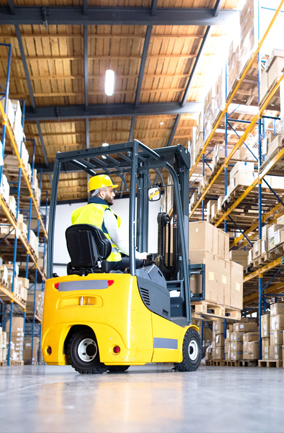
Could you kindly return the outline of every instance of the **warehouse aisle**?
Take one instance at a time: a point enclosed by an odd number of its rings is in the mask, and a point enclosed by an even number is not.
[[[99,432],[243,432],[283,432],[284,415],[283,406],[284,369],[258,368],[202,367],[195,373],[175,373],[167,366],[154,366],[133,367],[126,373],[118,375],[108,374],[97,376],[83,376],[76,373],[69,367],[35,366],[0,368],[0,425],[3,432]]]

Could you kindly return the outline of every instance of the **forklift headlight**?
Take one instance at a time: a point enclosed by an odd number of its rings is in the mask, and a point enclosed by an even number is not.
[[[118,354],[120,351],[121,350],[119,346],[114,346],[113,351],[115,354]]]
[[[52,353],[52,348],[49,346],[48,346],[46,351],[48,355],[51,355]]]

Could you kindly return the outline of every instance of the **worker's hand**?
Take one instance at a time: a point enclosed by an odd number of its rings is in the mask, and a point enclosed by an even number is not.
[[[143,253],[136,252],[136,257],[141,260],[146,260],[147,258],[148,252],[141,252]]]

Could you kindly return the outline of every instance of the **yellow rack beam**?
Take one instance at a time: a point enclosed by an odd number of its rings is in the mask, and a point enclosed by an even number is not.
[[[10,223],[13,227],[17,236],[18,234],[18,236],[25,247],[26,249],[26,253],[29,254],[34,263],[36,268],[41,275],[42,279],[45,280],[45,276],[43,272],[38,265],[37,259],[36,257],[31,250],[31,248],[28,242],[19,229],[13,218],[10,213],[10,212],[2,198],[2,195],[0,195],[0,204]]]
[[[14,302],[18,305],[25,311],[26,309],[26,305],[21,302],[15,295],[6,288],[2,286],[0,286],[0,300],[1,298],[1,294],[10,299],[10,302]]]
[[[209,144],[215,132],[218,127],[221,120],[228,110],[229,106],[233,100],[239,88],[247,74],[260,50],[261,50],[262,46],[274,23],[281,10],[284,3],[284,0],[281,1],[269,25],[256,50],[253,54],[246,66],[237,84],[229,98],[226,104],[224,109],[221,113],[216,122],[199,155],[195,163],[192,167],[189,174],[189,179],[197,167],[197,166],[201,158]]]
[[[244,277],[243,281],[244,283],[258,276],[262,276],[262,274],[280,265],[281,265],[281,263],[282,257],[279,257],[279,258],[273,261],[252,273]]]
[[[220,218],[215,224],[217,228],[223,220],[236,208],[251,191],[257,184],[261,183],[261,182],[263,178],[284,155],[284,148],[282,148],[280,152],[275,156],[265,168],[264,170],[255,180],[244,192],[234,203]]]
[[[271,293],[276,294],[282,293],[282,292],[284,289],[284,280],[283,282],[277,283],[271,286],[270,286],[263,291],[263,294],[267,294]],[[256,301],[258,301],[258,292],[257,292],[253,294],[245,297],[243,300],[244,307],[247,306]]]
[[[244,133],[230,153],[225,159],[223,163],[218,171],[204,191],[192,210],[189,215],[190,219],[198,207],[207,194],[210,188],[212,187],[216,180],[223,171],[225,167],[227,167],[229,162],[236,152],[243,144],[247,137],[250,132],[254,129],[255,125],[265,110],[270,101],[278,89],[281,83],[284,78],[284,73],[278,82],[274,86],[261,107],[258,114],[255,115],[250,124],[247,128]],[[228,211],[224,213],[222,217],[218,221],[215,225],[217,227],[236,206],[232,205]],[[243,194],[240,198],[242,197],[242,199],[238,199],[236,203],[239,204],[248,193],[246,189],[246,195]],[[248,189],[250,188],[249,192],[257,183],[258,177],[254,182]],[[275,163],[273,165],[269,164],[270,170]],[[267,175],[267,169],[266,171]]]
[[[3,120],[3,125],[5,125],[15,153],[17,158],[19,162],[19,168],[21,168],[27,186],[29,191],[30,197],[31,197],[37,214],[38,220],[39,220],[43,230],[43,231],[47,241],[48,240],[48,236],[43,223],[39,210],[38,205],[35,199],[26,171],[22,163],[22,159],[21,158],[15,141],[14,134],[11,128],[7,117],[4,112],[4,110],[2,104],[0,104],[0,110]]]
[[[282,204],[280,203],[268,212],[262,216],[262,223],[265,223],[269,217],[275,213],[280,209],[282,208]],[[255,230],[258,226],[258,222],[255,222],[249,229],[244,232],[247,237],[251,240],[252,239],[256,236],[256,233],[250,236],[249,235],[251,232]],[[230,248],[236,246],[244,237],[242,233],[239,237],[234,238],[234,241],[231,243]],[[274,218],[270,221],[275,223],[278,217],[284,215],[284,208],[282,211],[277,213],[277,218]]]

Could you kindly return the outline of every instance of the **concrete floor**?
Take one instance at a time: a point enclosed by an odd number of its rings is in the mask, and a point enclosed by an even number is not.
[[[284,432],[284,408],[283,401],[284,379],[284,369],[261,368],[200,367],[198,371],[193,373],[174,373],[169,366],[150,365],[143,367],[133,367],[123,374],[109,374],[86,376],[77,374],[71,367],[41,366],[10,367],[0,368],[0,432],[26,432],[30,433],[56,432],[107,432],[211,432]]]

